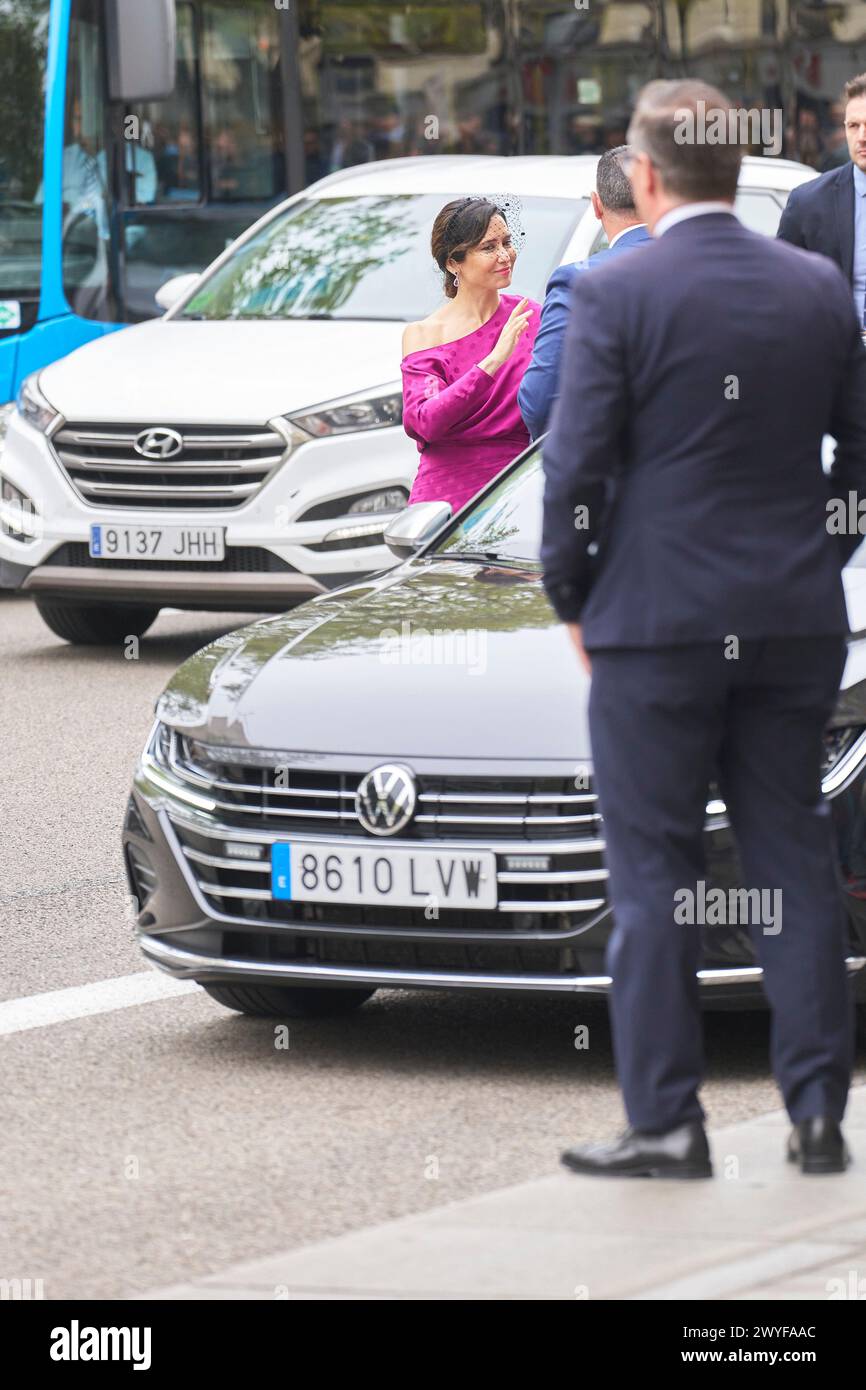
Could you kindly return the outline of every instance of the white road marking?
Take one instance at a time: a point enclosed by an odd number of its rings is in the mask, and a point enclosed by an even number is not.
[[[0,1002],[0,1035],[15,1033],[194,992],[199,988],[194,982],[174,979],[150,969],[126,976]]]

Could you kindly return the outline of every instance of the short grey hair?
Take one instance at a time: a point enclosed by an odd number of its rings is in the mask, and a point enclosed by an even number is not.
[[[635,212],[633,190],[623,168],[625,156],[633,153],[628,145],[621,145],[603,153],[598,162],[596,177],[596,191],[604,209],[611,212]]]
[[[628,141],[639,152],[647,155],[657,170],[666,190],[684,200],[734,200],[742,156],[742,146],[737,142],[713,144],[696,141],[679,142],[675,137],[675,129],[681,125],[685,113],[697,114],[699,101],[705,113],[711,109],[729,112],[733,103],[720,89],[699,80],[657,80],[649,83],[639,93],[627,134]]]

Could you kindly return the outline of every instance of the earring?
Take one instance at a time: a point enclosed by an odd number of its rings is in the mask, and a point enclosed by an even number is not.
[[[457,289],[459,288],[459,278],[457,273],[453,273],[454,288]]]

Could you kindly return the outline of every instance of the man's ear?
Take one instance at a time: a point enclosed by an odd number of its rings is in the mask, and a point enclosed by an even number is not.
[[[594,214],[599,221],[601,221],[603,214],[603,207],[597,193],[594,189],[591,193],[591,202]]]
[[[645,190],[648,195],[652,197],[656,197],[660,195],[662,191],[657,169],[655,165],[648,161],[646,162],[646,179]]]

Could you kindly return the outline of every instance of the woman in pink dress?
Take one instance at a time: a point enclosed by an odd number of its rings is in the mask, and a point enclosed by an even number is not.
[[[456,511],[530,442],[516,401],[520,381],[528,365],[540,319],[541,305],[502,291],[509,286],[517,253],[503,211],[484,197],[456,199],[445,206],[435,219],[431,240],[432,254],[444,276],[446,302],[425,320],[408,325],[403,336],[403,422],[406,432],[419,443],[420,462],[408,503],[444,499]]]

